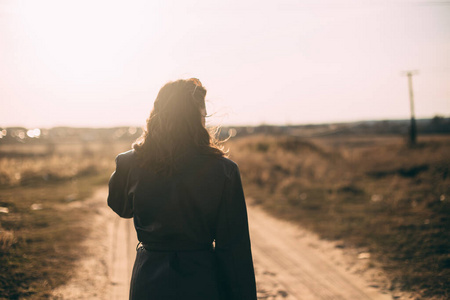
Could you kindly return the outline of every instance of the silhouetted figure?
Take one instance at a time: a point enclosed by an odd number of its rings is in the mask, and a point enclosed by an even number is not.
[[[108,204],[120,217],[133,218],[139,242],[131,282],[130,299],[175,300],[185,299],[206,300],[227,299],[256,300],[256,288],[248,228],[246,206],[238,166],[226,157],[205,128],[205,99],[206,91],[198,79],[170,81],[159,91],[142,137],[133,145],[134,149],[118,155],[116,159],[116,170],[110,178]]]

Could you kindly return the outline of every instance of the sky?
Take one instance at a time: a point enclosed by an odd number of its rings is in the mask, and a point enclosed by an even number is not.
[[[62,0],[0,0],[0,127],[13,126],[38,127],[69,126],[84,127],[143,126],[158,91],[166,82],[182,78],[198,77],[208,91],[207,97],[208,123],[215,125],[301,124],[394,119],[410,118],[408,83],[404,71],[417,70],[413,83],[416,116],[420,119],[437,115],[450,117],[450,0],[435,1],[423,0],[276,0],[221,0],[181,1],[169,0],[136,1]]]

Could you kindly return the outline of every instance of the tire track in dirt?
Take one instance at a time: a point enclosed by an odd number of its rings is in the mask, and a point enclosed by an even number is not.
[[[108,299],[117,300],[128,299],[129,291],[129,283],[134,262],[135,256],[135,248],[137,243],[137,239],[134,230],[132,219],[123,219],[114,215],[112,225],[109,225],[111,231],[110,235],[111,245],[111,256],[109,272],[110,276],[111,293]]]
[[[264,272],[273,277],[272,284],[276,286],[277,292],[260,293],[261,298],[268,295],[268,299],[315,299],[392,299],[392,297],[368,286],[362,279],[345,271],[334,264],[330,260],[311,245],[323,242],[312,235],[301,234],[302,230],[287,222],[278,220],[267,214],[260,207],[250,206],[248,210],[253,253],[257,275],[264,278]],[[264,270],[262,274],[258,269]]]
[[[82,248],[85,249],[84,257],[78,261],[73,277],[63,286],[59,287],[53,291],[51,299],[64,300],[92,299],[117,300],[121,300],[128,299],[129,291],[129,284],[132,268],[134,263],[137,240],[132,221],[131,219],[123,219],[119,217],[108,207],[106,202],[107,196],[107,188],[105,187],[96,191],[90,198],[78,203],[73,209],[82,205],[88,206],[94,213],[91,218],[85,220],[86,225],[89,229],[85,240],[82,244]],[[70,213],[70,206],[66,209]]]

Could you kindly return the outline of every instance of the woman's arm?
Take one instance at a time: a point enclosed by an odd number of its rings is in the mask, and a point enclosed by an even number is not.
[[[218,221],[215,240],[215,250],[218,261],[218,265],[219,273],[218,277],[223,299],[232,300],[256,300],[256,288],[249,233],[246,206],[239,170],[237,166],[235,165],[225,187],[224,197],[219,210]]]
[[[116,158],[116,171],[112,175],[109,182],[109,193],[107,201],[108,204],[111,208],[114,211],[121,217],[125,218],[129,218],[133,217],[132,199],[129,199],[128,194],[128,182],[130,166],[130,153],[127,152],[123,154],[119,154]]]

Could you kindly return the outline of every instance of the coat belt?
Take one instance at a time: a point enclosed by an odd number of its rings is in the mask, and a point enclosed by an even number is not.
[[[136,250],[142,247],[143,248],[148,251],[207,251],[214,250],[213,243],[209,244],[205,244],[190,242],[183,241],[181,242],[150,242],[152,243],[144,242],[139,242],[136,247]]]

